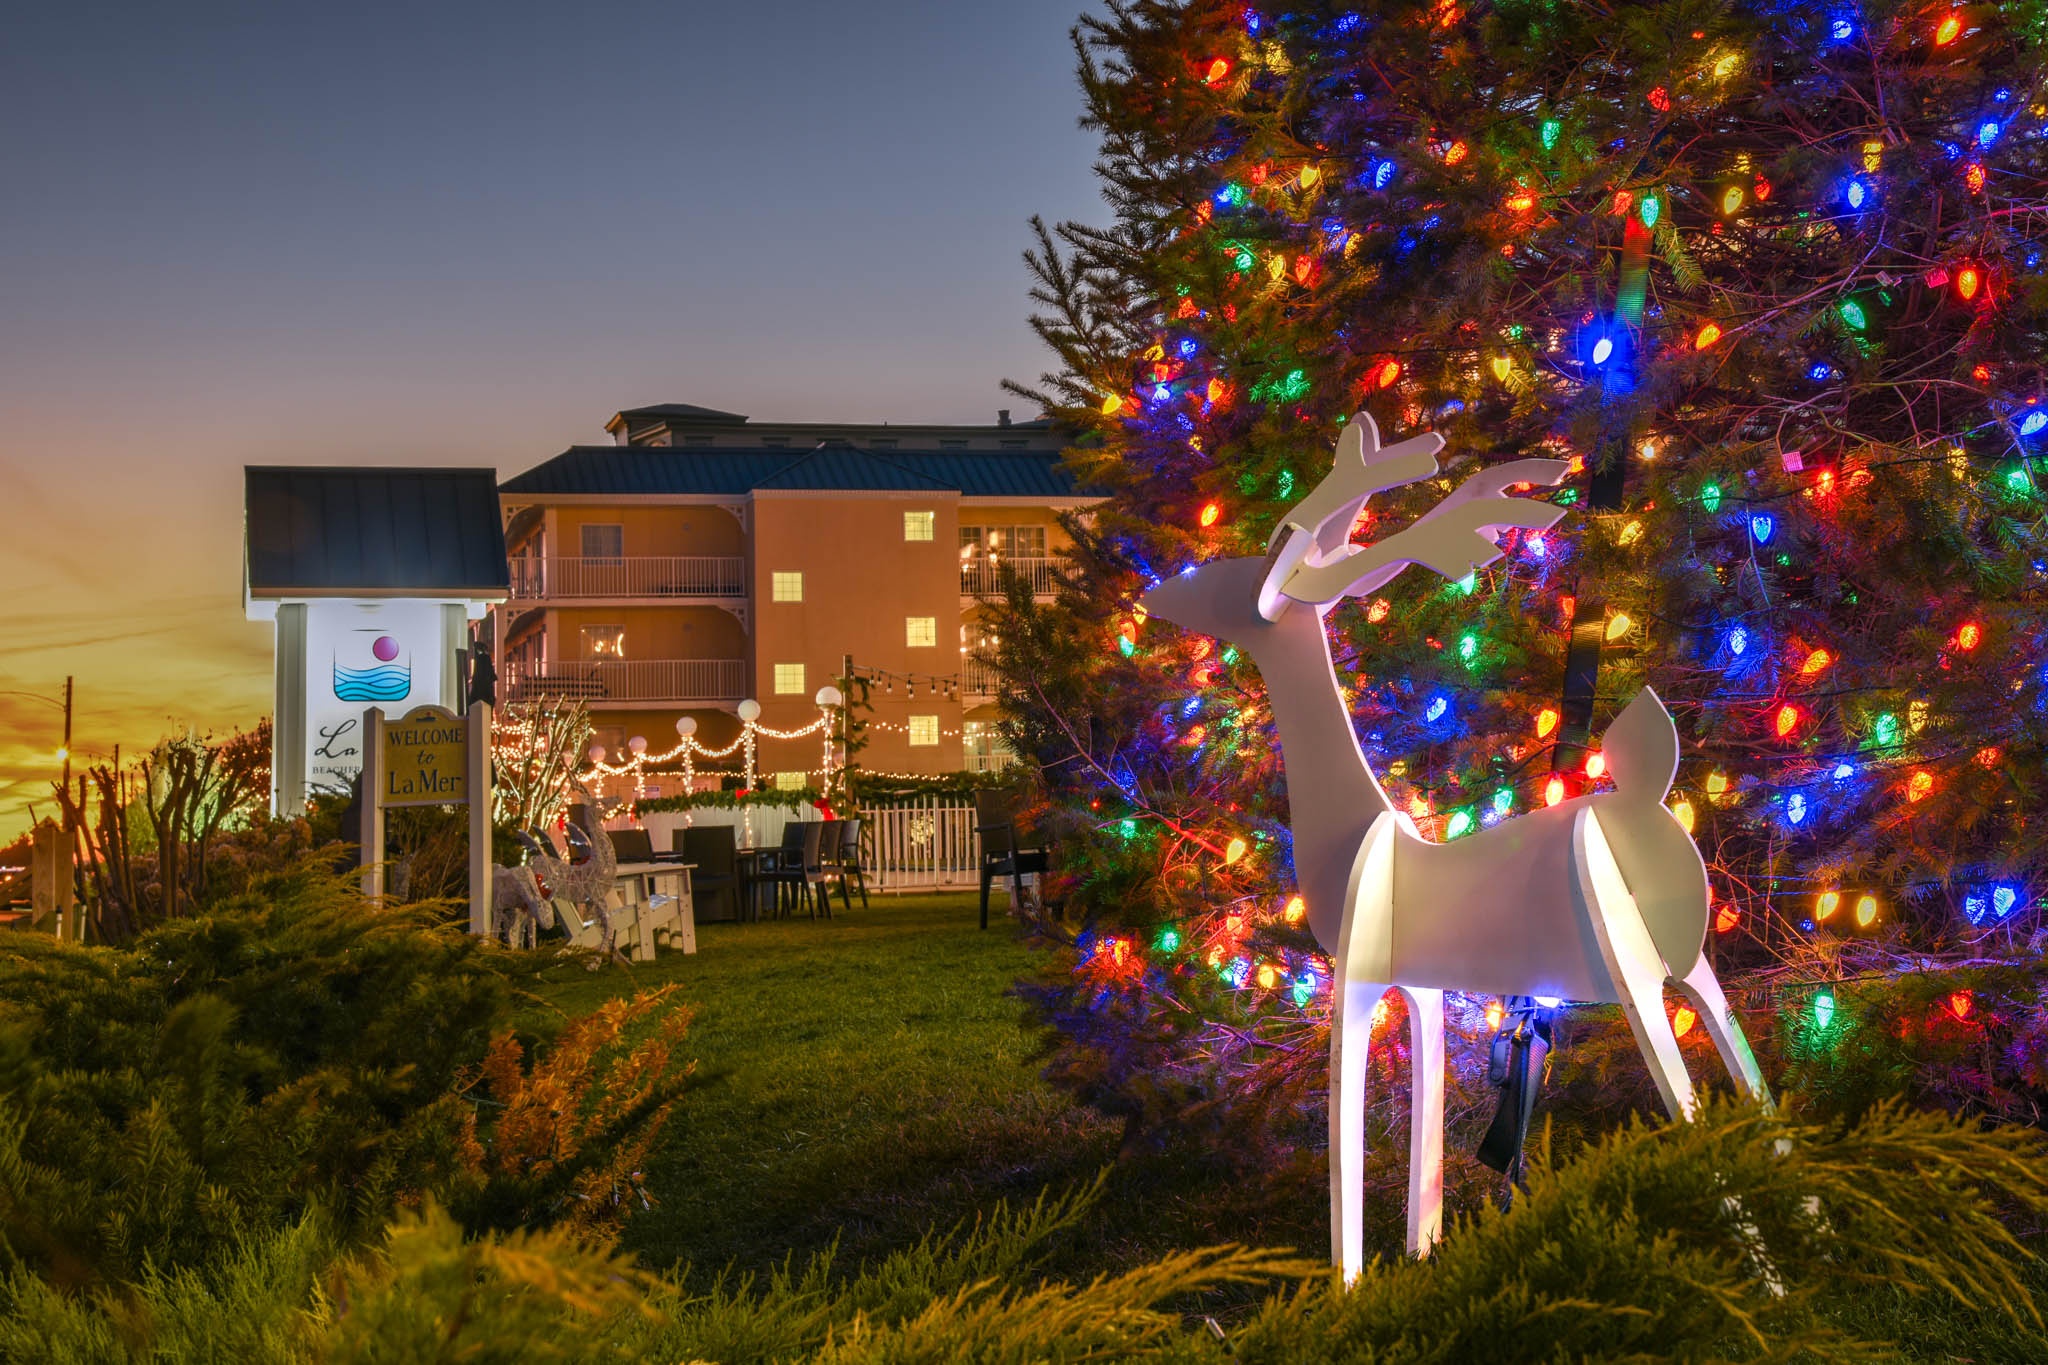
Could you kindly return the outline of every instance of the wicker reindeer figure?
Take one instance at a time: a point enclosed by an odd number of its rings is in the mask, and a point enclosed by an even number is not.
[[[1548,530],[1565,510],[1507,494],[1513,485],[1557,484],[1568,470],[1561,460],[1518,460],[1477,473],[1406,529],[1367,546],[1350,542],[1357,516],[1372,494],[1435,475],[1443,438],[1429,433],[1382,449],[1373,420],[1361,413],[1343,430],[1333,471],[1277,527],[1265,557],[1213,560],[1154,587],[1142,600],[1151,615],[1237,644],[1260,666],[1285,762],[1296,875],[1312,931],[1332,960],[1330,1144],[1333,1260],[1348,1279],[1361,1271],[1364,1093],[1372,1012],[1386,990],[1398,989],[1407,1005],[1413,1058],[1407,1248],[1425,1253],[1441,1233],[1445,989],[1621,1004],[1666,1107],[1675,1117],[1690,1112],[1694,1094],[1662,1003],[1667,983],[1690,999],[1740,1090],[1763,1098],[1763,1078],[1702,950],[1709,909],[1706,869],[1689,835],[1663,804],[1678,764],[1677,732],[1659,699],[1645,688],[1609,726],[1601,748],[1616,789],[1531,812],[1450,844],[1429,843],[1389,802],[1363,756],[1332,663],[1323,616],[1342,597],[1368,594],[1416,563],[1452,581],[1498,558],[1505,529]]]
[[[575,907],[582,919],[602,926],[597,958],[590,963],[592,971],[605,960],[622,959],[615,949],[616,930],[609,902],[616,879],[617,858],[613,844],[602,826],[597,799],[578,781],[571,788],[590,812],[592,829],[587,831],[573,821],[567,824],[571,841],[586,846],[589,856],[581,862],[565,862],[528,834],[518,836],[529,851],[530,865],[551,895],[562,898]],[[576,925],[569,925],[569,937],[574,940]]]

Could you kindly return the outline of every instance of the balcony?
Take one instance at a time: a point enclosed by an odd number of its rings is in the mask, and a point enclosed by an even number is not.
[[[984,597],[1001,592],[1001,568],[1007,568],[1028,582],[1034,598],[1050,598],[1055,592],[1055,559],[1049,556],[987,558],[978,556],[961,562],[961,596],[966,597]]]
[[[971,656],[965,656],[962,662],[960,690],[964,699],[971,701],[990,701],[1000,695],[1001,676],[990,664]]]
[[[507,662],[504,680],[508,699],[515,702],[554,698],[578,699],[594,704],[732,704],[747,697],[748,675],[744,659],[632,660],[607,659],[584,661]]]
[[[511,559],[511,596],[516,600],[609,600],[643,598],[666,600],[696,598],[745,599],[747,588],[744,558],[736,556],[624,556],[620,557],[529,557]]]

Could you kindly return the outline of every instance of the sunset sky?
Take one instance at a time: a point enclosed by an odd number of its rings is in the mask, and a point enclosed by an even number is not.
[[[77,675],[76,751],[134,750],[172,731],[246,728],[270,707],[270,628],[242,620],[240,469],[247,463],[482,464],[508,476],[577,442],[605,441],[601,423],[618,408],[674,400],[792,420],[993,421],[1001,378],[1033,379],[1048,361],[1026,327],[1028,217],[1102,219],[1066,36],[1083,0],[583,4],[100,5],[87,2],[14,11],[0,56],[0,273],[0,570],[14,603],[0,650],[0,689],[55,696]],[[53,706],[0,694],[0,839],[47,806],[62,721]]]

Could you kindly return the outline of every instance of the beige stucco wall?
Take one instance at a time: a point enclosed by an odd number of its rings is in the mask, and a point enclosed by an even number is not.
[[[753,595],[755,618],[754,674],[765,725],[782,729],[806,723],[817,715],[811,694],[837,676],[847,653],[860,667],[949,676],[959,671],[958,494],[757,494],[754,503]],[[865,768],[892,772],[943,772],[962,767],[959,703],[921,689],[913,700],[899,682],[894,692],[876,691],[868,747],[859,758]],[[806,694],[797,698],[773,695],[774,663],[802,662],[806,671]],[[805,573],[805,600],[801,604],[773,603],[770,588],[776,570],[797,570]],[[937,715],[943,738],[937,746],[911,746],[901,730],[913,715]],[[915,649],[906,644],[906,617],[935,617],[937,645]],[[910,510],[934,512],[933,538],[929,542],[904,540],[903,515]]]

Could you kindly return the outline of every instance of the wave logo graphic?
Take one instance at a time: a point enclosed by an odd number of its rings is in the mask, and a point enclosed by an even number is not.
[[[343,668],[336,660],[332,672],[333,694],[340,701],[381,703],[405,700],[411,689],[410,666],[393,663],[358,669]]]
[[[344,702],[401,702],[411,691],[409,660],[399,663],[400,644],[393,636],[379,634],[369,648],[375,662],[370,666],[358,669],[343,668],[336,657],[332,661],[332,684],[335,697]]]

